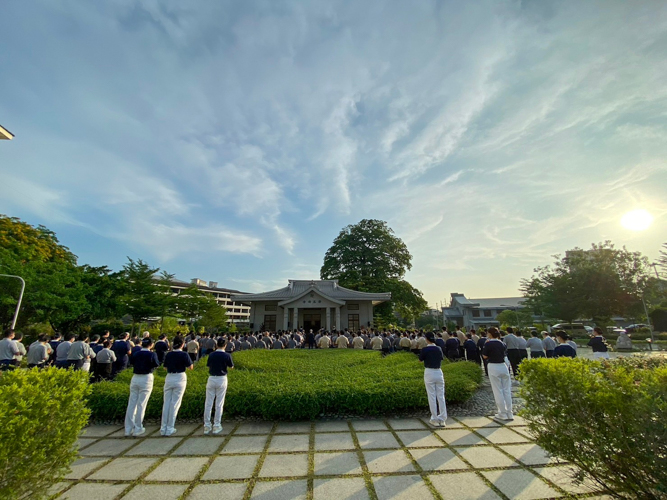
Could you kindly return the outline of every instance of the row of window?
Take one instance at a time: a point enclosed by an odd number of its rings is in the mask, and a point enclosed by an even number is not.
[[[493,316],[493,312],[492,310],[484,309],[486,310],[473,309],[472,312],[472,316],[476,318],[480,317],[480,312],[483,312],[484,317],[491,317]]]

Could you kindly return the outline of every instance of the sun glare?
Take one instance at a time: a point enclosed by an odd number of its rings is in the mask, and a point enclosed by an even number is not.
[[[626,213],[621,219],[621,225],[627,229],[634,231],[642,231],[647,229],[653,221],[652,215],[647,211],[643,209],[638,209]]]

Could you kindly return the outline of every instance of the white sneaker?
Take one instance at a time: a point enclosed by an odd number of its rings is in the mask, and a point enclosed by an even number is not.
[[[204,435],[209,435],[211,432],[211,426],[204,426]]]
[[[223,427],[220,425],[214,425],[212,433],[215,435],[216,435],[220,434],[223,430]]]
[[[440,426],[440,422],[438,420],[434,419],[430,419],[429,421],[430,425],[434,427],[438,427]]]
[[[168,437],[173,435],[178,431],[174,428],[172,429],[170,429],[165,432],[164,436]]]
[[[134,435],[134,437],[138,437],[146,433],[146,429],[142,427],[139,431],[135,430]]]
[[[124,435],[126,437],[132,437],[133,435],[133,431],[126,431]]]
[[[440,420],[439,422],[439,426],[444,428],[445,426],[446,428],[446,421],[444,420]]]

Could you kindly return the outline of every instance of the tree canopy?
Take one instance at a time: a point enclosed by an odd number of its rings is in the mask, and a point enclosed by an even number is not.
[[[321,279],[337,279],[342,286],[358,291],[371,292],[392,292],[392,301],[376,307],[376,313],[391,321],[392,313],[396,313],[409,322],[413,321],[428,307],[420,291],[404,280],[405,273],[410,270],[412,257],[405,244],[383,220],[365,219],[358,223],[343,228],[326,253],[320,272]]]

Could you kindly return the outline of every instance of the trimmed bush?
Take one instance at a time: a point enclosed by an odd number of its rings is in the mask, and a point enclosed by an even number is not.
[[[229,373],[229,386],[224,409],[225,416],[253,416],[271,420],[293,420],[312,419],[327,413],[359,415],[374,415],[428,408],[423,378],[423,367],[412,353],[399,352],[383,358],[379,352],[363,350],[330,350],[302,350],[280,351],[260,350],[235,353],[233,357],[236,368]],[[126,409],[132,372],[128,369],[114,381],[95,384],[89,405],[94,419],[106,421],[123,419]],[[460,362],[443,364],[447,402],[463,402],[471,397],[481,381],[481,368],[473,363]],[[193,371],[187,373],[188,383],[179,415],[183,419],[202,419],[205,400],[205,388],[208,375],[204,360],[200,360]],[[165,372],[162,368],[156,371],[154,387],[147,409],[146,418],[159,418],[161,413]]]
[[[588,477],[604,488],[606,493],[617,498],[667,498],[667,360],[659,358],[626,358],[604,362],[579,359],[560,358],[523,361],[521,365],[521,395],[525,400],[525,409],[521,414],[528,420],[530,430],[537,435],[537,443],[551,454],[574,464]]]
[[[76,441],[90,414],[85,404],[85,399],[90,390],[87,373],[51,368],[47,369],[16,370],[5,372],[0,377],[0,445],[0,498],[9,500],[23,498],[43,498],[48,488],[70,471],[69,466],[77,456]]]

